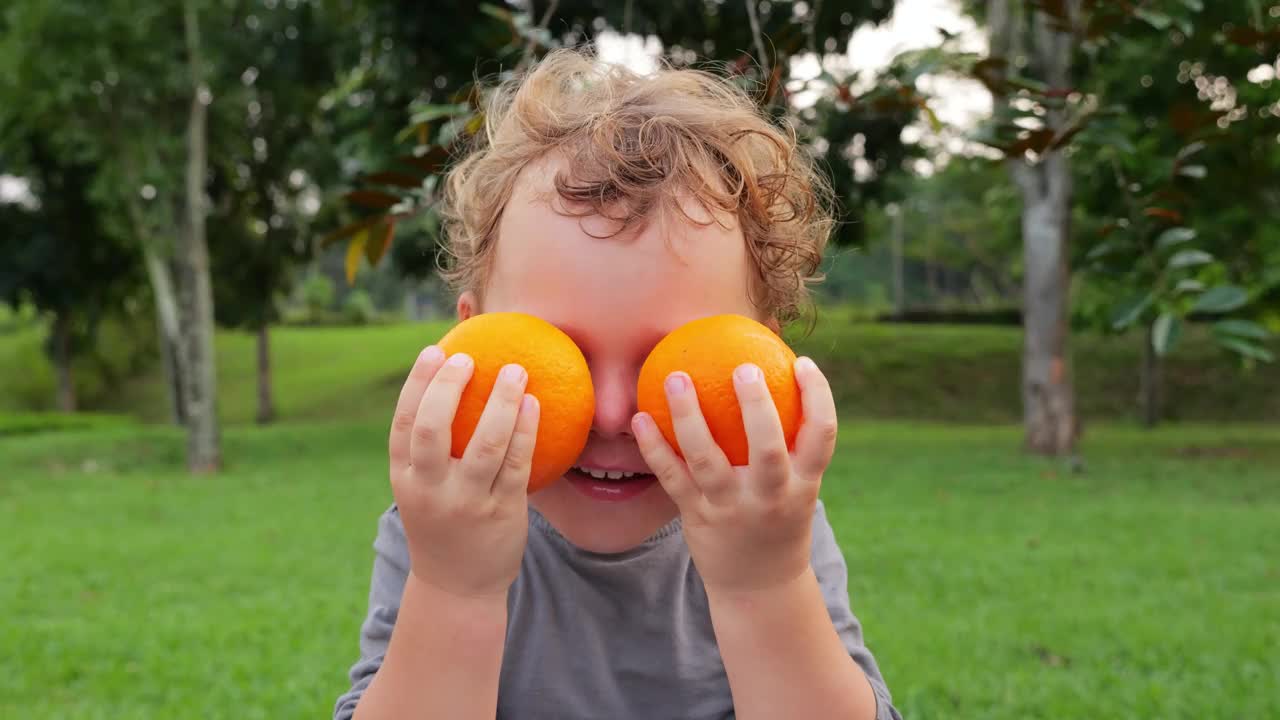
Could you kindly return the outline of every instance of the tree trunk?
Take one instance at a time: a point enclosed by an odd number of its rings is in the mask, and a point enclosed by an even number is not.
[[[1154,326],[1147,333],[1140,373],[1140,402],[1143,427],[1150,429],[1155,428],[1161,420],[1162,408],[1163,363],[1154,346]]]
[[[161,353],[173,424],[181,426],[186,425],[185,395],[183,379],[185,375],[186,355],[181,340],[179,311],[177,295],[174,289],[172,270],[156,249],[153,239],[146,237],[140,209],[130,202],[135,230],[143,240],[142,245],[144,260],[155,301]]]
[[[200,52],[199,30],[194,0],[184,2],[184,23],[192,92],[188,121],[185,209],[176,256],[181,272],[180,308],[182,313],[181,335],[188,362],[183,379],[188,436],[188,468],[193,473],[215,473],[221,466],[219,430],[216,399],[216,370],[214,348],[214,316],[208,252],[205,233],[205,180],[207,171],[206,142],[207,107],[211,100],[210,91],[204,83]]]
[[[274,420],[275,414],[272,396],[272,381],[269,339],[269,324],[264,321],[257,331],[257,378],[258,400],[257,420],[258,424],[269,424]]]
[[[54,324],[53,350],[57,379],[57,406],[59,411],[65,413],[75,413],[77,403],[71,365],[72,359],[71,346],[71,322],[68,310],[60,310],[55,313]]]
[[[1070,176],[1066,158],[1055,153],[1034,167],[1016,161],[1014,172],[1023,191],[1024,284],[1023,301],[1023,396],[1025,443],[1030,452],[1047,455],[1068,455],[1074,453],[1076,424],[1072,373],[1069,352],[1068,295],[1070,277],[1067,253],[1070,213]]]
[[[904,314],[906,309],[905,292],[905,261],[904,257],[905,233],[905,222],[906,204],[899,204],[897,211],[893,217],[892,250],[893,298],[895,314],[900,317]]]
[[[1078,424],[1075,412],[1069,345],[1069,290],[1070,274],[1068,248],[1073,187],[1068,158],[1061,150],[1050,151],[1037,158],[1017,157],[1009,159],[1009,169],[1023,199],[1022,230],[1024,249],[1023,323],[1024,335],[1022,391],[1025,443],[1028,451],[1051,456],[1075,455]],[[1033,46],[1029,50],[1031,61],[1049,86],[1060,90],[1070,87],[1074,37],[1055,28],[1044,13],[1011,0],[988,0],[992,56],[1013,60],[1029,21]],[[1046,127],[1059,133],[1067,122],[1062,108],[1051,108],[1044,118]],[[1063,9],[1069,19],[1078,17],[1079,0],[1063,0]]]

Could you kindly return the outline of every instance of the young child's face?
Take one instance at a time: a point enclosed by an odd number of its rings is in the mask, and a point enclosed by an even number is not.
[[[637,545],[676,516],[676,506],[648,471],[629,428],[636,408],[636,387],[639,370],[654,345],[672,330],[690,320],[714,314],[737,313],[763,320],[749,298],[749,259],[741,231],[731,216],[726,224],[693,225],[678,212],[665,223],[652,222],[613,236],[617,224],[602,217],[578,217],[563,213],[564,205],[554,191],[554,176],[567,166],[562,157],[553,155],[524,169],[501,218],[491,273],[481,299],[469,292],[460,297],[458,310],[462,319],[479,312],[518,311],[541,317],[561,328],[577,343],[590,365],[596,404],[592,432],[577,465],[590,470],[646,474],[640,479],[612,482],[574,471],[529,498],[531,503],[573,544],[594,552],[617,552]],[[701,221],[710,219],[692,199],[685,206],[686,213]]]

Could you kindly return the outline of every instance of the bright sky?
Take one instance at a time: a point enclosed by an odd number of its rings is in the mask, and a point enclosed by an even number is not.
[[[959,36],[958,50],[984,53],[987,48],[986,37],[973,21],[959,10],[953,0],[900,0],[890,21],[881,27],[861,27],[851,39],[847,54],[854,67],[861,70],[875,71],[886,66],[894,56],[903,51],[938,46],[942,41],[939,27]],[[990,93],[977,81],[946,78],[930,78],[923,88],[938,99],[934,109],[945,124],[967,127],[990,114],[992,107]]]

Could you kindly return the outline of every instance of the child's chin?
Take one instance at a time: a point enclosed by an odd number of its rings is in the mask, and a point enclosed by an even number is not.
[[[607,493],[606,499],[595,499],[589,487],[583,488],[567,475],[546,488],[530,496],[530,503],[569,542],[584,550],[605,554],[623,552],[643,543],[678,516],[678,509],[659,483],[653,481],[646,489],[632,488],[629,492],[640,491],[628,500],[620,500],[615,493]]]

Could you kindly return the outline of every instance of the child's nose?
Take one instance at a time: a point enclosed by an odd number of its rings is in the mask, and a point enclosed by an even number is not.
[[[606,371],[593,371],[593,381],[595,397],[595,408],[593,431],[600,436],[607,437],[631,434],[631,421],[636,411],[636,377],[628,372]]]

